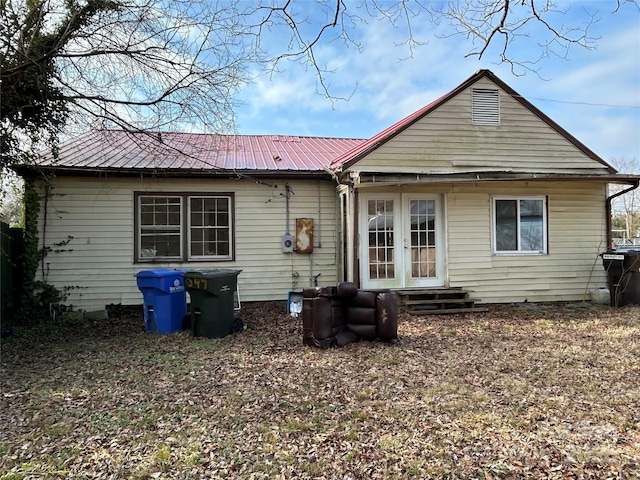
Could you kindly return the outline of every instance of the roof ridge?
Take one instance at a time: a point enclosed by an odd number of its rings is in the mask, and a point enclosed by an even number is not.
[[[350,136],[307,135],[295,134],[267,133],[261,134],[239,133],[224,133],[202,132],[191,132],[155,130],[150,130],[130,131],[121,129],[109,128],[102,128],[98,129],[92,129],[70,138],[70,140],[89,133],[102,133],[100,132],[133,135],[147,135],[151,136],[164,135],[186,135],[209,136],[234,137],[270,137],[293,138],[295,137],[307,139],[317,139],[346,140],[368,140],[365,138]]]

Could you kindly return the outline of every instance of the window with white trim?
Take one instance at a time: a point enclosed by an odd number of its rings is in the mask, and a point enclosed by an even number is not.
[[[233,196],[229,194],[191,194],[135,193],[136,213],[136,257],[139,262],[159,260],[192,261],[204,260],[209,261],[233,260]]]
[[[547,198],[540,196],[504,197],[498,196],[492,198],[493,224],[494,252],[500,254],[547,254]]]

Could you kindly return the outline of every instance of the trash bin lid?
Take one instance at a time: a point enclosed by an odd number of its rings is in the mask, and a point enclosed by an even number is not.
[[[212,269],[208,270],[190,270],[182,275],[186,277],[197,278],[210,278],[223,277],[236,276],[243,270],[223,269]]]
[[[185,274],[183,273],[188,271],[185,269],[177,270],[179,269],[152,269],[148,270],[142,270],[135,274],[136,277],[163,277],[179,275]]]

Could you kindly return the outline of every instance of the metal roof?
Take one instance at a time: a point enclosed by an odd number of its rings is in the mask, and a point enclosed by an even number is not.
[[[609,174],[615,174],[616,170],[583,144],[512,89],[489,70],[479,70],[456,88],[367,140],[363,139],[270,135],[225,135],[178,133],[133,133],[116,130],[100,130],[87,133],[60,145],[58,159],[50,153],[44,155],[37,164],[42,167],[64,170],[107,170],[132,171],[173,170],[187,172],[204,171],[249,171],[258,173],[311,172],[321,172],[326,169],[336,173],[344,172],[369,153],[388,141],[482,78],[488,78],[587,156],[603,165]]]
[[[48,151],[37,161],[40,167],[59,169],[88,170],[98,169],[137,170],[151,170],[162,169],[171,170],[276,171],[296,171],[300,172],[321,171],[335,159],[363,141],[362,139],[269,135],[231,135],[176,133],[134,133],[117,130],[93,130],[60,144],[57,159]]]

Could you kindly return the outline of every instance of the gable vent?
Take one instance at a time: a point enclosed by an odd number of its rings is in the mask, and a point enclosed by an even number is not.
[[[472,89],[472,123],[475,125],[490,125],[495,126],[500,125],[499,92],[497,89]]]

